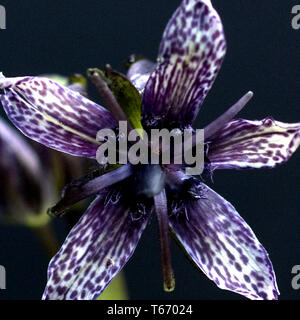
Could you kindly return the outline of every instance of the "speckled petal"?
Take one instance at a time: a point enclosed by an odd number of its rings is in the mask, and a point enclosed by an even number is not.
[[[300,123],[290,124],[280,122],[269,118],[258,121],[252,121],[241,119],[234,120],[227,124],[223,129],[218,131],[215,135],[210,138],[208,153],[207,155],[210,161],[210,165],[212,169],[243,168],[259,168],[266,167],[271,168],[279,164],[286,162],[296,150],[300,143]]]
[[[180,121],[186,124],[190,124],[196,116],[199,108],[212,85],[219,70],[225,54],[226,48],[226,44],[221,21],[217,13],[213,8],[210,0],[184,0],[169,22],[164,33],[160,47],[158,60],[159,64],[156,70],[151,76],[147,84],[144,92],[143,111],[145,117],[160,116],[169,120]]]
[[[42,299],[59,300],[89,300],[96,299],[109,283],[115,275],[119,272],[129,259],[134,251],[148,220],[148,215],[143,216],[138,219],[133,219],[129,209],[123,202],[122,198],[117,201],[105,201],[106,197],[106,192],[97,198],[90,206],[87,211],[73,229],[72,229],[59,252],[53,258],[50,263],[48,271],[48,282]]]
[[[186,214],[170,215],[170,225],[187,252],[200,269],[221,288],[236,292],[251,299],[277,299],[279,293],[277,288],[275,276],[271,262],[265,249],[259,242],[250,228],[242,218],[238,214],[233,206],[219,195],[203,184],[200,184],[200,192],[201,198],[198,200],[190,200],[186,205]]]
[[[116,121],[108,111],[72,90],[68,89],[49,79],[41,77],[22,77],[18,78],[0,78],[0,89],[4,89],[4,95],[0,96],[2,104],[9,118],[17,128],[30,138],[47,146],[54,149],[78,156],[95,157],[96,151],[99,145],[96,141],[96,135],[99,130],[105,128],[112,128],[117,125]]]
[[[133,84],[142,96],[145,86],[148,81],[150,76],[155,69],[156,68],[156,64],[148,60],[144,59],[142,59],[132,64],[128,71],[127,76],[128,78]]]

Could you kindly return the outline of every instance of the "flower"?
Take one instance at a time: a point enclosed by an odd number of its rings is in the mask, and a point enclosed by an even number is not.
[[[5,222],[15,222],[25,224],[29,224],[35,220],[43,224],[50,220],[43,215],[39,217],[41,212],[54,200],[53,191],[51,187],[49,179],[46,179],[46,174],[38,154],[28,142],[5,122],[4,120],[0,118],[0,143],[1,157],[0,161],[1,191],[1,220]],[[31,197],[34,192],[35,198]],[[46,184],[41,182],[46,180]]]
[[[44,214],[46,208],[58,198],[57,193],[53,185],[51,176],[42,162],[42,158],[35,148],[21,135],[8,125],[4,120],[0,118],[0,150],[1,154],[0,163],[0,177],[1,181],[0,192],[0,223],[6,226],[14,224],[21,225],[30,228],[36,235],[46,253],[51,257],[59,250],[59,246],[52,228],[50,217]]]
[[[27,139],[8,125],[4,119],[0,118],[0,150],[1,154],[0,165],[0,177],[2,182],[0,189],[0,223],[6,226],[14,224],[21,225],[30,228],[37,236],[50,258],[59,250],[59,245],[54,231],[51,224],[51,218],[45,212],[49,206],[59,199],[58,192],[68,181],[83,174],[83,164],[87,165],[87,162],[83,159],[70,156],[45,147]],[[61,76],[55,75],[56,81],[63,82],[73,90],[84,92],[84,87],[78,83],[79,75],[74,75],[70,81],[66,78]],[[47,77],[54,77],[54,75],[47,75]]]
[[[2,218],[3,222],[10,222],[34,226],[46,224],[50,221],[49,217],[43,214],[52,202],[57,200],[58,196],[57,189],[64,185],[69,180],[82,175],[84,171],[82,158],[75,158],[64,153],[60,153],[33,142],[25,138],[9,126],[4,120],[0,118],[0,149],[2,156],[0,160],[0,169],[1,181],[6,182],[1,187],[1,200],[0,204],[3,212]],[[80,74],[75,74],[69,78],[54,74],[44,76],[64,85],[73,90],[85,94],[85,80]]]
[[[68,236],[60,251],[51,260],[48,271],[48,280],[43,299],[95,299],[123,267],[132,255],[154,207],[157,214],[161,244],[164,285],[166,290],[174,290],[174,279],[169,248],[169,227],[197,266],[221,288],[233,291],[252,299],[277,299],[279,293],[272,264],[267,253],[250,228],[231,204],[203,183],[193,177],[185,175],[181,167],[173,165],[132,165],[128,164],[102,174],[98,172],[72,183],[64,189],[62,199],[50,212],[58,214],[73,203],[91,195],[98,195]],[[0,99],[10,120],[27,136],[51,148],[77,156],[95,158],[99,143],[96,139],[97,133],[102,128],[117,129],[117,120],[128,117],[132,125],[132,113],[136,118],[139,102],[134,112],[125,104],[127,97],[137,102],[136,93],[140,93],[142,110],[142,124],[146,131],[152,128],[190,128],[205,97],[212,85],[220,68],[226,49],[226,45],[221,20],[209,0],[184,0],[169,22],[163,35],[157,65],[143,59],[132,64],[127,75],[136,89],[124,77],[119,76],[131,94],[121,99],[119,95],[112,96],[101,80],[110,74],[90,72],[92,80],[105,94],[107,103],[112,106],[110,112],[79,94],[48,79],[36,77],[0,78],[0,88],[5,90]],[[273,167],[288,160],[300,143],[300,124],[285,124],[269,118],[259,121],[232,119],[253,95],[249,92],[220,117],[205,128],[205,170],[211,172],[216,169]],[[118,91],[112,86],[112,92]],[[118,108],[118,102],[124,110]]]

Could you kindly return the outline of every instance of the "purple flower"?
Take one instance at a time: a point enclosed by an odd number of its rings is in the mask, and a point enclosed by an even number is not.
[[[0,189],[0,222],[21,224],[36,228],[47,224],[50,220],[49,216],[44,215],[45,210],[55,201],[58,199],[58,185],[65,184],[67,180],[65,176],[76,177],[83,172],[82,158],[75,158],[64,153],[57,152],[27,139],[12,128],[0,117],[0,180],[2,181]],[[68,82],[68,78],[56,75],[48,75],[47,78],[53,77],[66,85],[73,90],[84,93],[85,86],[78,82],[85,78],[79,75],[74,75]],[[56,179],[59,174],[60,178]]]
[[[96,198],[70,233],[62,247],[50,263],[48,273],[48,282],[43,299],[95,299],[123,267],[132,255],[154,208],[157,215],[161,242],[163,271],[165,290],[171,290],[175,287],[169,248],[169,227],[172,230],[188,254],[199,268],[221,288],[233,291],[252,299],[277,299],[278,293],[274,271],[267,253],[245,221],[240,217],[233,206],[203,183],[193,177],[185,175],[182,167],[153,165],[126,165],[104,174],[76,181],[64,189],[62,200],[52,210],[59,212],[71,204],[88,196],[97,194]],[[142,123],[146,131],[152,128],[186,128],[191,126],[205,97],[212,85],[220,68],[226,49],[226,45],[221,20],[209,0],[184,0],[169,22],[163,35],[157,65],[143,59],[133,64],[128,73],[128,77],[142,96]],[[99,144],[96,139],[97,132],[104,127],[116,130],[117,122],[112,113],[79,94],[48,79],[36,77],[4,78],[0,80],[0,88],[4,89],[1,101],[10,120],[27,136],[49,147],[77,156],[95,158]],[[205,170],[211,172],[216,169],[273,167],[288,160],[300,143],[300,124],[285,124],[269,118],[260,121],[232,120],[253,94],[248,93],[234,106],[205,128]]]
[[[33,226],[45,225],[50,220],[42,213],[49,204],[55,200],[54,193],[51,182],[44,169],[38,154],[25,138],[8,125],[4,120],[0,118],[0,179],[1,183],[0,190],[0,221],[6,223],[15,223]],[[31,197],[34,192],[35,197]]]

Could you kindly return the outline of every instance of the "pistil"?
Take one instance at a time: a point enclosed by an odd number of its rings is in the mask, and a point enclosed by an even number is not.
[[[214,134],[223,127],[237,115],[245,106],[251,99],[253,96],[253,92],[250,91],[247,93],[231,107],[224,113],[204,128],[204,136],[206,141]]]
[[[205,143],[218,131],[222,128],[238,114],[246,105],[250,101],[253,96],[253,92],[249,91],[232,106],[220,116],[215,120],[209,124],[204,128],[204,137]],[[197,141],[202,141],[201,136],[197,136],[195,133],[190,139],[186,141],[185,145],[190,146],[190,148],[184,150],[184,152],[187,152],[196,145]],[[176,150],[174,154],[174,158],[180,154],[183,150]],[[202,135],[202,131],[199,131],[198,135]]]
[[[175,288],[175,281],[174,274],[171,261],[170,240],[169,228],[168,223],[168,214],[167,201],[165,189],[163,189],[159,194],[154,197],[154,203],[158,221],[160,238],[161,252],[162,267],[164,283],[164,290],[171,293]]]

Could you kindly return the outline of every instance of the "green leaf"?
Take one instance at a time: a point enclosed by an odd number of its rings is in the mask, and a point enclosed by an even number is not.
[[[142,101],[140,95],[138,91],[125,75],[113,70],[108,66],[107,66],[105,70],[105,76],[108,80],[107,83],[110,89],[126,115],[130,121],[134,129],[143,129],[141,122],[141,111]]]
[[[138,91],[135,87],[125,75],[114,70],[108,65],[107,65],[104,72],[102,70],[95,68],[88,70],[88,74],[91,72],[97,72],[106,83],[111,91],[125,114],[129,120],[131,124],[134,129],[143,129],[141,121],[141,112],[142,102],[141,97]]]

